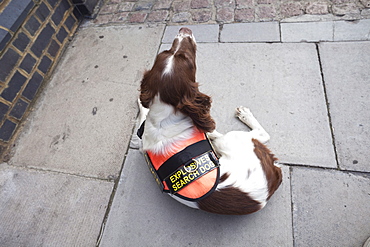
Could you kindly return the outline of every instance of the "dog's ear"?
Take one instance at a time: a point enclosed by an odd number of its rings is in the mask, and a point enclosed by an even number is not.
[[[192,88],[192,93],[189,98],[189,95],[182,98],[177,107],[180,111],[189,116],[193,121],[193,122],[198,129],[205,132],[212,132],[215,128],[215,122],[211,116],[210,111],[212,101],[210,96],[199,92],[197,85],[196,87]]]
[[[196,67],[194,61],[186,59],[180,55],[176,56],[173,69],[171,73],[161,76],[158,92],[162,101],[175,107],[175,109],[180,111],[191,118],[195,126],[200,130],[204,132],[212,132],[215,128],[215,123],[210,114],[211,102],[211,97],[200,92],[198,88],[199,84],[195,80],[195,73]]]
[[[155,85],[152,81],[152,72],[150,71],[146,71],[141,82],[140,91],[140,100],[143,107],[148,108],[149,108],[150,105],[154,98],[157,93],[157,88],[156,90]]]

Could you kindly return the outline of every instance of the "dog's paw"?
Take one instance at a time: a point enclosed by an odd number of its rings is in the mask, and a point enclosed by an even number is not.
[[[236,108],[236,115],[242,122],[243,120],[243,122],[248,120],[249,119],[254,118],[254,117],[249,108],[242,106]]]
[[[243,106],[239,106],[241,107],[236,108],[236,115],[240,120],[241,121],[250,127],[253,128],[255,124],[255,118],[253,114],[252,113],[249,108]]]

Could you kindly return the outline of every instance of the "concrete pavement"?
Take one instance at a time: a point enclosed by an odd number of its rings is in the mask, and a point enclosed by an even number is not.
[[[135,123],[137,91],[143,70],[150,68],[158,51],[167,48],[178,27],[160,24],[96,26],[90,23],[81,28],[72,42],[25,125],[24,131],[15,144],[9,161],[0,165],[0,246],[277,246],[361,246],[370,235],[370,165],[368,161],[370,142],[369,124],[370,114],[370,19],[354,23],[339,21],[304,23],[299,27],[293,22],[244,23],[219,25],[215,24],[191,26],[198,42],[198,66],[197,79],[201,84],[201,90],[213,97],[212,111],[219,132],[246,129],[233,115],[234,107],[241,105],[248,106],[271,136],[270,147],[282,163],[284,178],[282,185],[263,210],[254,214],[240,217],[215,215],[191,209],[160,193],[148,170],[141,154],[135,145],[129,145]]]

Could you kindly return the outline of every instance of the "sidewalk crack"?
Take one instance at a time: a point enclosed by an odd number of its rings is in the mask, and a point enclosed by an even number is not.
[[[128,153],[131,148],[129,143],[125,152],[125,153],[119,173],[118,177],[115,179],[113,189],[108,202],[107,207],[101,226],[98,237],[96,241],[96,247],[99,247],[104,234],[109,215],[113,206],[113,202],[119,185],[119,183],[123,175],[123,171]],[[131,131],[131,135],[129,139],[131,141],[132,137],[135,133],[134,131],[137,129],[136,124],[132,127]]]
[[[319,64],[322,83],[324,94],[326,105],[327,113],[329,124],[332,140],[333,149],[334,149],[335,160],[337,165],[337,169],[340,170],[340,168],[337,150],[335,139],[334,128],[332,123],[332,119],[330,111],[330,103],[328,98],[326,84],[323,69],[322,65],[321,56],[320,52],[319,43],[315,43],[316,47],[317,55]]]
[[[292,179],[293,171],[293,167],[289,167],[290,187],[290,192],[291,208],[291,216],[292,232],[292,236],[293,244],[292,242],[293,247],[297,246],[296,245],[295,242],[294,225],[294,207],[293,196]]]

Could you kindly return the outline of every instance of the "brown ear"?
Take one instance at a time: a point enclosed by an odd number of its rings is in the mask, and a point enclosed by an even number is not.
[[[157,93],[157,89],[155,88],[151,80],[152,74],[151,76],[152,72],[150,71],[146,71],[141,82],[140,91],[141,92],[139,97],[141,102],[142,106],[146,108],[149,108],[150,104],[154,98]]]
[[[197,90],[191,98],[184,97],[177,107],[180,111],[189,116],[193,121],[193,122],[198,129],[204,132],[212,132],[215,128],[215,122],[212,118],[210,114],[211,102],[211,97],[207,95],[202,93]]]

